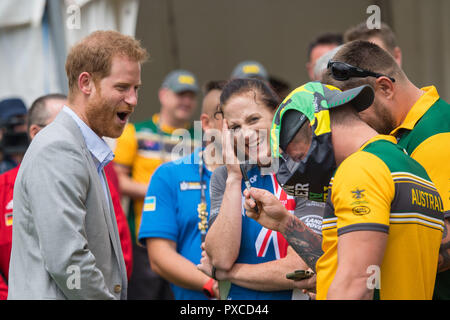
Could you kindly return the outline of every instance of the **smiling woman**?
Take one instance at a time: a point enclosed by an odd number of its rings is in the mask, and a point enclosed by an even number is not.
[[[269,133],[273,115],[279,103],[279,99],[275,92],[272,91],[269,86],[262,81],[253,79],[236,79],[229,82],[222,93],[219,108],[215,115],[220,113],[224,117],[227,128],[231,129],[234,142],[240,152],[245,154],[245,159],[260,166],[270,166],[270,146]]]
[[[264,81],[253,79],[233,79],[224,87],[220,99],[220,104],[216,116],[222,115],[224,120],[223,141],[223,149],[226,165],[215,170],[211,179],[211,206],[210,227],[206,239],[206,255],[216,270],[215,276],[220,280],[231,281],[231,287],[227,298],[236,299],[291,299],[305,296],[293,294],[293,281],[286,279],[285,275],[296,269],[307,268],[305,263],[288,246],[287,242],[279,233],[265,228],[244,214],[242,193],[245,188],[239,163],[243,162],[239,155],[244,155],[246,160],[243,166],[252,187],[262,188],[276,195],[289,212],[302,216],[302,212],[314,212],[313,208],[308,206],[307,202],[288,196],[279,186],[273,173],[263,174],[263,168],[271,165],[271,158],[269,132],[274,114],[279,102],[278,97]],[[208,263],[204,260],[200,267],[203,271]]]

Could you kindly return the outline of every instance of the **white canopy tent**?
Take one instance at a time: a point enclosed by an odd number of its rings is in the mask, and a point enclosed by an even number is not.
[[[23,99],[27,107],[39,96],[50,93],[67,93],[67,82],[64,69],[65,59],[69,48],[80,39],[96,30],[116,30],[122,33],[134,36],[135,32],[139,4],[139,0],[1,0],[0,5],[0,100],[11,97],[17,97]]]

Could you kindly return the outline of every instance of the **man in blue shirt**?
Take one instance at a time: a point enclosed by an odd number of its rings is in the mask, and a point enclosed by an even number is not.
[[[163,164],[153,174],[144,203],[141,226],[138,237],[140,243],[147,246],[151,268],[161,276],[170,282],[176,300],[197,300],[218,297],[217,282],[197,269],[196,265],[200,263],[202,249],[201,244],[206,233],[208,217],[210,209],[209,187],[211,174],[215,167],[221,164],[219,131],[222,127],[222,120],[214,118],[214,113],[219,101],[221,90],[223,86],[223,82],[210,82],[207,86],[202,108],[201,120],[206,142],[212,140],[206,136],[215,133],[215,142],[208,144],[206,148],[196,149],[193,154],[178,160]]]

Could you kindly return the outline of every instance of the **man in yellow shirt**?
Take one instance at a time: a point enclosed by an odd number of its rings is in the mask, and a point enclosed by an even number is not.
[[[317,299],[432,299],[438,254],[444,225],[442,200],[423,167],[407,155],[391,136],[380,135],[357,116],[373,102],[373,92],[370,86],[362,86],[343,92],[334,87],[316,82],[311,82],[294,90],[280,106],[275,116],[271,135],[272,153],[281,163],[276,177],[284,189],[297,190],[297,185],[302,184],[302,190],[309,189],[308,196],[316,197],[316,193],[324,189],[327,179],[329,183],[328,194],[322,228],[322,252],[317,248],[320,241],[298,218],[287,213],[273,196],[259,189],[252,189],[245,193],[247,214],[266,227],[280,231],[291,245],[317,275]],[[259,207],[258,213],[253,210],[256,203]],[[329,162],[322,159],[334,159]]]
[[[174,160],[172,152],[180,142],[179,135],[172,135],[176,129],[185,129],[185,133],[191,138],[182,140],[189,152],[178,157],[189,155],[194,147],[191,143],[194,139],[194,129],[191,125],[191,120],[197,104],[197,94],[199,90],[196,78],[191,72],[184,70],[174,70],[167,75],[158,93],[161,108],[159,113],[153,115],[151,119],[137,123],[127,125],[122,135],[117,140],[114,162],[119,181],[121,194],[129,197],[132,201],[128,219],[133,238],[136,239],[138,234],[141,220],[144,200],[151,176],[158,166],[165,162]],[[148,259],[146,249],[138,246],[133,240],[134,269],[129,284],[129,299],[167,299],[172,297],[168,283],[151,271]]]
[[[426,170],[441,196],[444,207],[445,222],[444,237],[441,245],[434,299],[450,299],[450,236],[447,231],[449,227],[450,207],[450,105],[440,98],[436,88],[432,86],[421,88],[416,87],[407,77],[403,71],[389,54],[374,44],[364,41],[354,41],[346,44],[340,49],[329,63],[329,67],[322,81],[333,85],[344,90],[367,84],[375,88],[375,98],[372,106],[359,113],[360,117],[372,127],[382,134],[390,134],[396,138],[400,146],[404,148],[411,157],[419,162]]]

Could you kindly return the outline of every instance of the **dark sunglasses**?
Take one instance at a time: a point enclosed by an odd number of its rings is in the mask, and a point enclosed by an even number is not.
[[[362,69],[343,62],[335,61],[330,60],[327,65],[327,69],[331,69],[331,74],[334,79],[340,81],[344,81],[349,79],[353,77],[367,77],[369,76],[377,78],[384,76],[388,78],[393,82],[395,82],[395,79],[386,75],[381,74]]]

